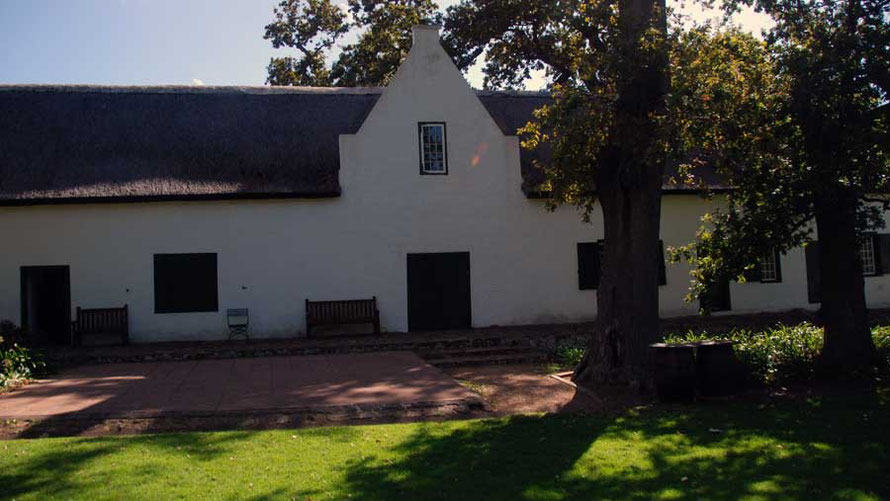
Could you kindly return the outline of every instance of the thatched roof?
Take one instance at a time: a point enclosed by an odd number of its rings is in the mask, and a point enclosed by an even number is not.
[[[480,100],[499,127],[507,135],[516,135],[518,129],[526,125],[532,118],[535,110],[552,102],[552,98],[545,92],[513,92],[479,91],[478,95]],[[533,195],[538,192],[538,188],[544,180],[544,173],[536,167],[537,163],[546,163],[551,153],[549,147],[545,146],[534,150],[520,149],[520,160],[522,172],[522,190],[527,195]]]
[[[199,199],[312,197],[339,196],[339,134],[355,134],[380,96],[381,88],[208,87],[10,86],[0,86],[0,205],[25,205],[38,203]],[[504,134],[512,135],[531,118],[533,110],[551,101],[547,93],[478,91],[479,98]],[[533,160],[547,161],[548,151],[520,151],[524,192],[532,195],[543,179]]]
[[[356,132],[379,97],[380,89],[254,88],[230,87],[102,87],[80,86],[0,86],[0,199],[36,202],[45,199],[143,199],[338,196],[339,135]]]

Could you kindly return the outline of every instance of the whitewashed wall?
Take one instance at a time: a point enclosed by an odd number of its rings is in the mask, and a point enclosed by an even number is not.
[[[472,312],[474,327],[591,320],[595,315],[595,291],[578,291],[576,243],[602,238],[602,217],[598,212],[587,225],[571,207],[548,213],[541,202],[526,199],[521,191],[518,138],[503,135],[438,43],[437,31],[416,30],[414,49],[357,134],[341,137],[341,198],[325,200],[239,201],[76,205],[0,208],[0,317],[20,321],[20,267],[31,265],[70,265],[72,307],[105,307],[129,304],[133,342],[224,338],[225,308],[250,307],[252,333],[259,337],[294,336],[305,332],[303,299],[344,299],[377,296],[384,331],[407,330],[406,253],[469,251],[471,256]],[[153,259],[154,253],[217,252],[220,312],[154,314]],[[782,284],[732,284],[733,312],[775,311],[808,306],[803,252],[799,249],[782,256]],[[696,196],[675,195],[664,197],[662,236],[667,247],[691,241],[706,203]],[[448,176],[420,176],[417,123],[423,121],[447,122]],[[664,316],[695,314],[698,305],[682,302],[689,283],[686,265],[668,265],[667,285],[660,287],[660,309]],[[870,305],[890,305],[890,275],[866,279]]]

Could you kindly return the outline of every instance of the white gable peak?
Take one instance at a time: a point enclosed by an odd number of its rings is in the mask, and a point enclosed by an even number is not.
[[[497,128],[470,85],[441,44],[438,25],[415,25],[412,29],[412,47],[361,128],[362,132],[369,127],[378,126],[395,121],[409,122],[450,120],[459,122],[472,117],[485,121],[493,130]]]

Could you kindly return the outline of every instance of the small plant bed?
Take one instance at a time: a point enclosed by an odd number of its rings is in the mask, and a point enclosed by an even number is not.
[[[47,367],[40,354],[22,345],[23,335],[20,328],[8,321],[0,321],[0,394],[15,389],[46,373]]]
[[[583,357],[586,347],[587,337],[576,336],[563,339],[556,342],[549,351],[549,362],[544,366],[544,370],[549,373],[554,373],[571,371],[576,367]]]
[[[716,339],[732,341],[736,357],[745,365],[751,376],[754,383],[775,387],[792,384],[804,384],[812,381],[816,365],[816,361],[822,347],[823,335],[822,329],[806,321],[796,325],[780,325],[760,330],[735,329],[713,337],[707,332],[689,332],[681,334],[669,334],[665,336],[665,342],[671,344],[695,343]],[[877,326],[872,329],[872,335],[880,356],[885,362],[890,363],[890,326]]]
[[[890,446],[883,435],[890,424],[888,393],[848,393],[802,399],[773,399],[760,402],[719,401],[697,406],[672,405],[633,409],[615,414],[528,415],[477,420],[285,430],[163,434],[122,437],[33,439],[0,442],[0,481],[4,497],[16,499],[145,499],[198,498],[221,499],[496,499],[881,499],[890,496],[886,473],[890,458]]]

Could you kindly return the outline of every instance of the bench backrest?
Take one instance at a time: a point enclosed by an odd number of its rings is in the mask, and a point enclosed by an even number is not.
[[[359,321],[374,321],[376,314],[376,298],[370,299],[329,301],[312,301],[306,300],[306,308],[307,318],[314,323]]]
[[[76,311],[76,319],[74,323],[75,330],[81,333],[111,333],[118,332],[122,333],[126,331],[128,326],[128,315],[127,306],[119,308],[83,309],[78,307]]]
[[[244,326],[248,325],[249,319],[248,309],[244,308],[239,308],[235,309],[227,309],[227,321],[229,327]]]

